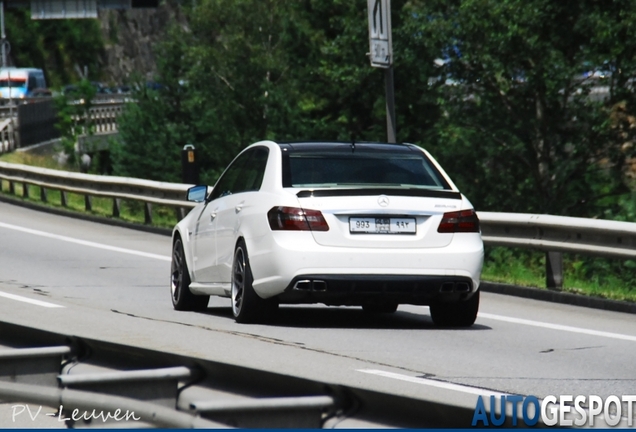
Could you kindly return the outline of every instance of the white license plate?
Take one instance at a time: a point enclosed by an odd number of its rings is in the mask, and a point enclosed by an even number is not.
[[[350,231],[352,233],[389,234],[416,234],[416,222],[415,218],[392,218],[370,217],[352,217],[349,219]]]

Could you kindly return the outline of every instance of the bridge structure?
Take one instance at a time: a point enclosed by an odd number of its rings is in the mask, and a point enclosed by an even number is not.
[[[157,8],[159,4],[159,0],[5,0],[1,2],[3,7],[16,8],[14,7],[26,8],[30,8],[32,19],[86,19],[97,18],[97,11],[100,9],[118,9]]]
[[[6,99],[0,107],[0,154],[46,142],[53,142],[61,138],[60,132],[56,126],[58,120],[53,98],[28,98],[10,101]],[[90,125],[90,132],[84,129],[79,131],[77,147],[79,152],[85,152],[103,150],[107,148],[109,140],[118,136],[117,119],[123,111],[125,104],[131,101],[129,95],[119,95],[105,94],[96,96],[88,113],[89,118],[87,122],[78,116],[74,118],[76,125],[86,124]]]

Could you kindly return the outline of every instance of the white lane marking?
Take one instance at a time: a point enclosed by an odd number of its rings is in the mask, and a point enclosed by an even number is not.
[[[16,295],[3,292],[0,291],[0,297],[3,297],[18,301],[49,308],[64,308],[65,306],[55,304],[28,298]]]
[[[575,327],[529,320],[510,317],[478,312],[478,318],[483,318],[518,324],[550,329],[590,335],[636,342],[636,336],[600,331]]]
[[[73,238],[49,233],[13,225],[0,222],[0,227],[14,230],[45,237],[82,245],[100,249],[124,253],[155,259],[166,261],[171,261],[171,258],[166,256],[128,249],[111,246],[93,242]]]
[[[365,373],[409,382],[443,389],[456,391],[481,396],[501,396],[508,395],[508,393],[504,393],[468,386],[423,378],[404,375],[395,373],[372,369],[357,369],[357,371]]]

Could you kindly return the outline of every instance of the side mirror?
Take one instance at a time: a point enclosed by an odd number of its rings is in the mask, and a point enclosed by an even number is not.
[[[197,202],[197,203],[205,201],[207,195],[208,187],[204,185],[198,185],[188,189],[186,194],[186,198],[188,201]]]

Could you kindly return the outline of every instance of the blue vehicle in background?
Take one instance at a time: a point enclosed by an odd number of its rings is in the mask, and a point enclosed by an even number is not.
[[[0,98],[7,99],[11,98],[18,99],[37,96],[41,92],[46,90],[46,81],[42,69],[32,68],[2,68],[0,71]]]

